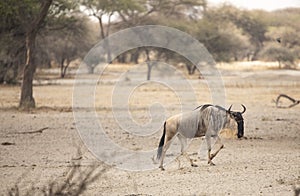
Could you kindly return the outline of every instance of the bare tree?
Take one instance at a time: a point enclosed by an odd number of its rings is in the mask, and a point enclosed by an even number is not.
[[[63,29],[57,30],[51,30],[45,29],[39,37],[38,41],[38,45],[40,45],[41,50],[46,52],[48,56],[60,66],[60,77],[63,78],[65,77],[67,70],[71,62],[74,60],[83,58],[86,53],[95,41],[94,36],[89,30],[89,21],[87,17],[76,13],[75,15],[70,17],[66,18],[66,24]]]

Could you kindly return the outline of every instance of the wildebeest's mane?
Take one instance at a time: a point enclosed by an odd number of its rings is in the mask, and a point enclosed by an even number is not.
[[[194,110],[196,110],[200,108],[202,108],[200,110],[202,111],[208,107],[213,105],[209,104],[203,104],[205,105],[201,105],[195,108]]]
[[[195,108],[194,110],[196,110],[200,108],[201,108],[200,111],[202,111],[211,106],[213,106],[219,109],[220,110],[226,111],[226,109],[222,107],[217,105],[205,104],[206,105],[201,105]]]
[[[220,110],[227,111],[226,109],[220,106],[216,105],[214,106]]]

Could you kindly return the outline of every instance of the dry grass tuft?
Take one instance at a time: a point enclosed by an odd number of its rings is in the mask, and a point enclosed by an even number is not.
[[[39,187],[32,185],[29,188],[21,186],[21,181],[17,182],[13,187],[9,189],[7,195],[12,196],[20,196],[22,195],[26,196],[39,195],[50,196],[63,195],[61,196],[69,195],[67,196],[74,195],[78,195],[82,194],[86,191],[88,186],[101,177],[110,167],[105,167],[99,170],[98,165],[86,166],[81,165],[80,160],[72,162],[71,166],[66,170],[67,174],[66,178],[62,180],[54,179],[47,184],[41,187]],[[24,188],[28,190],[24,194],[19,190],[24,190]]]

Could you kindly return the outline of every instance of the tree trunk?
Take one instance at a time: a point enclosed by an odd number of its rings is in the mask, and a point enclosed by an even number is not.
[[[147,73],[147,80],[149,81],[151,78],[152,64],[150,61],[145,62],[147,63],[147,68],[148,66]]]
[[[96,66],[97,65],[93,64],[89,66],[88,67],[88,74],[94,74],[94,73]]]
[[[107,31],[107,35],[105,36],[104,28],[102,20],[102,15],[97,17],[98,19],[99,24],[100,28],[100,35],[103,40],[108,36],[109,30],[109,25]],[[107,62],[110,63],[111,63],[111,52],[109,43],[109,39],[107,39],[104,43],[105,48],[107,53]],[[109,19],[110,21],[110,18]]]
[[[149,51],[146,47],[145,50],[146,55],[146,59],[147,69],[148,67],[147,72],[147,80],[150,80],[151,79],[151,75],[152,67],[153,66],[151,61],[150,60],[150,56]]]
[[[125,54],[127,53],[122,53],[124,54],[120,54],[117,58],[117,59],[119,63],[125,63]]]
[[[21,88],[21,95],[19,107],[22,108],[34,108],[35,106],[35,101],[33,97],[33,78],[36,67],[34,63],[33,64],[34,45],[35,47],[34,40],[35,42],[36,33],[33,32],[28,35],[26,35],[26,63],[23,72],[23,76]]]
[[[64,78],[66,74],[69,64],[70,66],[70,61],[68,58],[64,61],[66,61],[66,65],[64,67],[63,65],[62,74],[62,78]]]
[[[109,40],[108,38],[107,40],[107,53],[108,63],[111,63],[112,60],[110,47]],[[107,27],[106,36],[107,37],[109,36],[109,32],[111,23],[111,17],[113,13],[109,14],[109,15]]]
[[[64,78],[66,74],[66,73],[71,61],[70,60],[68,57],[66,58],[62,58],[60,64],[60,74],[61,78]]]
[[[99,16],[98,18],[97,16],[100,28],[100,35],[102,39],[105,39],[105,36],[104,29],[102,21],[102,16]]]
[[[140,48],[138,48],[131,53],[131,57],[130,61],[136,64],[138,64],[139,55],[140,51]]]
[[[60,77],[63,78],[64,78],[64,72],[63,74],[64,64],[64,59],[62,59],[60,63]]]

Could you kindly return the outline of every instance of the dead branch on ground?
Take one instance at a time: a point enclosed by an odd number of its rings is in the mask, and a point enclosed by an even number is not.
[[[297,100],[285,94],[280,94],[277,98],[275,102],[276,103],[276,107],[279,108],[290,108],[295,106],[299,104],[300,102],[300,100]],[[279,101],[283,99],[286,99],[290,101],[291,103],[290,105],[284,106],[280,105],[281,101]]]
[[[26,132],[18,132],[15,134],[30,134],[41,133],[45,130],[50,128],[49,127],[45,127],[37,130]]]

